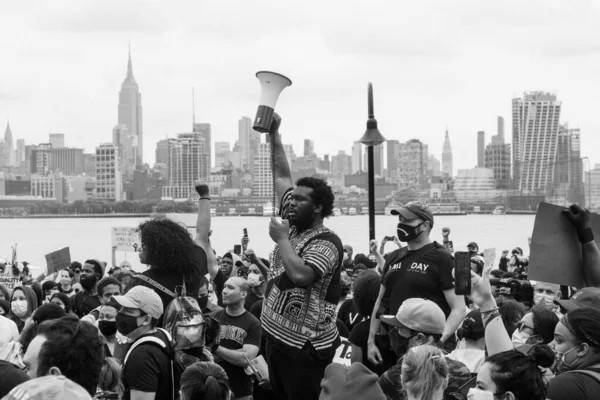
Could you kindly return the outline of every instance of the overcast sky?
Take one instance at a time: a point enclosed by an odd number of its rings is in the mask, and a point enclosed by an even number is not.
[[[487,143],[496,131],[496,116],[504,116],[508,141],[511,137],[511,99],[528,90],[554,91],[563,103],[562,120],[582,129],[583,154],[600,163],[600,1],[567,0],[359,1],[283,1],[206,1],[54,0],[50,2],[17,1],[0,4],[0,121],[10,120],[14,138],[24,138],[27,143],[47,142],[49,133],[66,133],[66,145],[91,150],[101,142],[109,142],[117,119],[118,92],[126,72],[128,44],[131,40],[134,74],[142,92],[145,162],[154,163],[155,141],[192,129],[191,87],[196,86],[196,120],[212,124],[213,140],[237,140],[237,120],[245,114],[253,118],[261,91],[254,72],[265,69],[283,73],[292,79],[294,85],[283,92],[277,109],[283,118],[284,143],[292,143],[297,154],[302,154],[302,139],[313,138],[318,155],[346,150],[349,155],[353,141],[358,140],[365,131],[367,82],[374,83],[376,119],[385,138],[403,141],[418,137],[440,160],[445,128],[449,126],[455,168],[470,168],[476,164],[476,131],[485,130]]]

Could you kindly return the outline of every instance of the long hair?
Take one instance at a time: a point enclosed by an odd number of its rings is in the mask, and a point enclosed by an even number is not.
[[[442,393],[446,387],[449,373],[449,369],[443,353],[439,348],[429,345],[422,345],[411,348],[406,354],[403,359],[401,374],[401,380],[404,389],[412,394],[416,398],[424,400],[434,400],[436,393]]]
[[[186,278],[199,277],[200,273],[200,268],[203,262],[202,257],[204,254],[201,248],[195,244],[187,229],[181,225],[169,219],[163,218],[157,218],[142,223],[138,226],[137,231],[140,235],[141,242],[147,257],[147,263],[153,267],[168,269],[179,272]]]
[[[230,390],[228,377],[222,367],[217,364],[210,362],[196,362],[185,369],[181,377],[181,386],[182,398],[186,400],[194,400],[198,399],[209,400],[228,400],[230,395]]]
[[[110,357],[106,357],[103,364],[98,383],[98,389],[104,392],[109,392],[118,393],[120,399],[124,392],[124,387],[121,378],[122,372],[121,365],[117,359]]]

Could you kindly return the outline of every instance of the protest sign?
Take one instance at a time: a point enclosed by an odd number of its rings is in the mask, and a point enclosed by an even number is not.
[[[140,239],[135,227],[112,227],[112,246],[117,248],[117,250],[138,252],[140,245]]]
[[[65,247],[61,249],[45,255],[47,266],[47,274],[49,275],[65,268],[69,268],[71,264],[71,260],[69,247]]]
[[[485,261],[485,265],[486,267],[492,265],[494,265],[496,254],[496,249],[494,248],[488,248],[484,250],[483,255]]]
[[[542,202],[538,208],[535,220],[532,238],[528,278],[532,280],[571,286],[580,288],[585,286],[582,264],[582,251],[576,231],[567,216],[561,212],[566,208]],[[595,236],[596,243],[600,246],[600,215],[591,213],[590,225]]]
[[[1,284],[6,287],[9,291],[14,289],[15,286],[20,283],[20,279],[9,276],[3,275],[4,276],[0,276],[0,284]]]
[[[349,366],[351,365],[351,356],[352,350],[351,343],[345,337],[341,337],[342,342],[340,346],[336,350],[334,357],[333,362],[344,365]]]

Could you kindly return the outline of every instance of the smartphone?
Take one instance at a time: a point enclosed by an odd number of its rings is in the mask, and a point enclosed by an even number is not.
[[[470,259],[471,257],[469,252],[455,252],[454,256],[455,258],[455,294],[460,295],[469,295],[471,292],[471,266]]]
[[[235,247],[234,248],[233,250],[235,254],[240,255],[241,255],[241,245],[237,244],[233,246]]]
[[[247,238],[248,234],[247,228],[243,228],[243,232],[244,236],[246,236]]]

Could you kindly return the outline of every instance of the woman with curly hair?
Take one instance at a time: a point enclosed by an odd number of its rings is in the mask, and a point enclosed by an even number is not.
[[[137,230],[140,235],[141,245],[139,251],[140,262],[149,266],[149,269],[141,274],[134,275],[129,287],[141,285],[154,289],[161,298],[164,308],[172,301],[175,293],[179,293],[185,282],[186,295],[193,297],[197,297],[201,279],[207,272],[206,254],[202,248],[196,245],[190,234],[185,227],[169,219],[160,218],[149,220],[140,224]],[[162,327],[162,318],[158,324]]]

